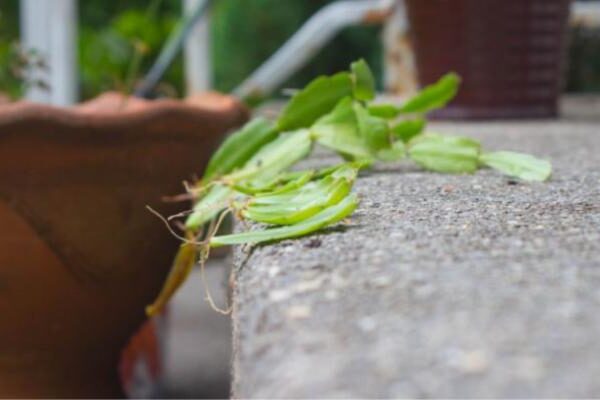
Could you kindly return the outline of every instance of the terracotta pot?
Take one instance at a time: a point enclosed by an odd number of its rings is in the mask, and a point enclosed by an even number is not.
[[[182,181],[201,171],[223,134],[246,121],[247,111],[232,98],[216,94],[209,94],[181,101],[167,100],[149,101],[130,99],[125,102],[118,94],[111,93],[69,110],[28,103],[17,103],[0,108],[0,312],[2,324],[0,331],[0,397],[122,397],[117,368],[121,351],[145,319],[144,308],[158,293],[178,244],[159,220],[144,208],[148,204],[165,214],[181,210],[182,204],[167,204],[161,201],[161,196],[182,193]]]
[[[457,98],[445,109],[434,115],[447,118],[509,118],[554,117],[558,111],[558,100],[562,87],[562,68],[564,60],[567,24],[570,0],[407,0],[408,15],[416,56],[419,79],[422,84],[432,83],[447,71],[455,71],[463,77],[463,83]]]

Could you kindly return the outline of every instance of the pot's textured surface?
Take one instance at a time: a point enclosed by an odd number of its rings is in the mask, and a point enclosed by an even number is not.
[[[246,110],[231,98],[215,94],[204,95],[181,102],[169,100],[149,101],[123,98],[116,94],[108,94],[72,109],[61,109],[34,104],[18,103],[0,108],[0,314],[3,320],[0,335],[0,397],[108,397],[121,395],[117,374],[119,354],[132,334],[144,320],[144,307],[157,294],[178,243],[158,219],[144,208],[148,204],[164,214],[181,210],[181,204],[171,206],[161,201],[162,196],[182,192],[181,182],[200,172],[223,134],[247,119]]]
[[[458,95],[448,108],[438,112],[437,116],[460,118],[502,118],[551,117],[557,115],[558,97],[561,91],[567,24],[570,0],[525,0],[517,1],[495,0],[408,0],[407,4],[419,75],[422,84],[432,83],[448,71],[455,71],[463,77],[463,83]]]

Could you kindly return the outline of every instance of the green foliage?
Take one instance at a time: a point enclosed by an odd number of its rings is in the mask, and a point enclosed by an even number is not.
[[[393,119],[399,116],[400,112],[400,108],[394,105],[390,104],[369,104],[368,107],[369,112],[371,115],[380,117],[386,119]]]
[[[156,58],[164,42],[179,19],[179,14],[177,10],[167,11],[163,5],[154,15],[144,8],[134,8],[123,11],[110,20],[108,24],[100,27],[83,25],[80,29],[79,40],[79,52],[81,71],[82,98],[92,97],[105,90],[127,91],[128,75],[132,60],[136,57],[141,57],[140,68],[133,78],[138,80],[149,69]],[[178,57],[164,78],[163,91],[172,96],[182,92],[183,77],[181,57]]]
[[[277,225],[291,225],[303,221],[328,207],[336,204],[349,194],[352,184],[343,178],[335,178],[331,176],[326,177],[314,182],[310,182],[291,190],[278,191],[278,193],[258,195],[249,201],[242,212],[242,217],[259,222]]]
[[[422,118],[399,120],[374,115],[366,99],[371,96],[370,71],[366,64],[359,62],[353,64],[350,72],[340,73],[330,77],[319,77],[294,96],[283,110],[275,128],[261,118],[251,122],[226,141],[209,162],[210,170],[206,177],[190,194],[199,194],[193,210],[185,223],[185,238],[202,237],[204,224],[209,221],[221,221],[228,211],[241,219],[269,225],[265,228],[222,236],[214,236],[215,228],[198,244],[202,262],[211,247],[248,243],[253,244],[293,238],[309,234],[336,223],[352,214],[359,201],[351,192],[358,171],[369,166],[374,160],[395,161],[404,158],[406,154],[425,169],[445,173],[474,173],[482,162],[508,174],[527,179],[546,178],[543,162],[532,157],[503,152],[481,155],[481,147],[478,141],[464,137],[422,133],[425,122]],[[457,78],[449,75],[413,98],[408,105],[399,108],[424,113],[446,103],[456,91]],[[332,150],[339,155],[354,162],[341,164],[318,171],[288,171],[297,163],[309,155],[316,142]],[[173,279],[168,279],[162,293],[171,293],[181,283],[176,273]],[[166,300],[163,296],[149,310],[153,312]],[[250,143],[253,155],[243,149],[242,142]],[[173,271],[185,271],[185,266],[174,265]]]
[[[263,145],[241,168],[233,170],[231,174],[221,177],[219,182],[210,189],[207,195],[196,204],[192,213],[186,221],[186,229],[197,229],[220,213],[226,207],[234,194],[235,185],[246,182],[250,185],[263,185],[267,182],[274,179],[283,171],[305,157],[310,151],[312,144],[307,130],[300,130],[282,134],[270,142]]]
[[[337,152],[345,158],[356,159],[367,159],[372,157],[371,151],[365,147],[362,139],[360,135],[352,98],[348,97],[341,100],[332,111],[321,118],[314,124],[311,130],[317,143]]]
[[[406,156],[406,149],[405,144],[401,141],[395,141],[390,147],[378,151],[376,155],[377,159],[383,161],[389,162],[398,161],[402,159]]]
[[[372,116],[363,105],[356,101],[353,105],[353,109],[355,113],[359,133],[362,138],[364,147],[369,150],[372,155],[379,151],[390,147],[391,143],[389,132],[389,127],[387,121],[378,117]]]
[[[0,94],[6,95],[10,98],[17,98],[21,96],[24,88],[24,80],[21,74],[27,66],[26,63],[20,60],[20,53],[17,44],[14,42],[0,42]]]
[[[277,135],[277,131],[272,123],[260,117],[249,122],[242,128],[228,137],[213,156],[210,161],[204,173],[204,179],[208,179],[228,173],[242,166],[262,147],[267,143],[275,139]]]
[[[194,205],[192,212],[186,221],[186,229],[191,230],[199,229],[206,223],[210,221],[221,213],[226,207],[228,203],[235,194],[234,189],[224,184],[218,182],[213,185],[200,191],[201,195],[201,199]]]
[[[266,144],[254,154],[242,168],[231,173],[223,178],[224,181],[235,181],[251,180],[258,183],[270,181],[280,173],[304,158],[310,153],[312,146],[312,141],[310,136],[310,132],[306,129],[300,129],[292,132],[283,132],[274,140]]]
[[[551,164],[545,160],[541,160],[527,154],[505,151],[499,151],[497,152],[485,153],[480,156],[480,161],[485,165],[497,170],[506,175],[528,181],[545,181],[551,176],[552,170]]]
[[[354,97],[358,100],[368,101],[374,99],[375,95],[375,81],[372,73],[368,65],[363,58],[360,60],[352,63],[350,67],[352,73],[354,86],[353,91]]]
[[[470,138],[454,136],[445,136],[429,133],[424,135],[421,135],[409,143],[408,153],[411,159],[427,170],[444,173],[472,173],[477,170],[479,161],[480,143]]]
[[[393,135],[405,143],[409,142],[412,138],[422,133],[425,127],[426,123],[425,119],[421,118],[414,119],[409,119],[401,121],[394,125],[390,130]]]
[[[283,110],[278,120],[278,128],[283,131],[307,127],[311,125],[318,119],[329,111],[342,99],[352,94],[353,90],[351,75],[343,72],[330,77],[323,76],[316,79],[292,97]]]
[[[426,113],[435,109],[443,107],[456,95],[460,82],[460,78],[454,73],[448,73],[441,78],[435,83],[424,88],[419,93],[409,100],[400,108],[400,112],[405,113]]]
[[[18,36],[19,32],[18,25],[18,10],[19,4],[17,0],[0,0],[0,95],[6,95],[11,98],[16,98],[21,97],[25,84],[22,74],[28,65],[28,61],[22,57],[22,52],[18,45]]]
[[[216,236],[210,239],[209,243],[211,247],[219,247],[229,245],[249,243],[254,244],[298,237],[314,232],[336,223],[351,215],[358,205],[358,198],[354,195],[349,195],[337,204],[324,209],[315,215],[293,225],[272,228],[268,229],[221,236]]]

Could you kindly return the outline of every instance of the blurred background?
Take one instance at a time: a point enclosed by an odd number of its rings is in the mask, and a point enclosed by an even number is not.
[[[0,101],[13,101],[35,92],[42,98],[55,89],[47,72],[62,62],[66,95],[51,103],[66,105],[89,99],[109,90],[130,92],[155,62],[170,35],[181,23],[186,1],[178,0],[81,0],[77,2],[60,0],[0,0]],[[178,98],[197,90],[210,89],[229,93],[241,84],[296,32],[313,14],[335,0],[215,0],[208,14],[204,31],[195,34],[196,46],[203,47],[204,53],[192,55],[204,68],[186,72],[186,52],[178,52],[154,91],[154,96]],[[200,278],[194,275],[176,297],[170,314],[165,346],[164,372],[161,396],[192,397],[228,397],[229,391],[230,327],[228,318],[212,311],[204,302]],[[364,58],[371,65],[376,77],[378,89],[400,93],[411,90],[411,83],[398,84],[386,69],[385,31],[391,28],[377,18],[367,23],[346,27],[295,72],[286,77],[280,88],[299,88],[316,76],[344,70],[354,60]],[[582,0],[577,2],[577,14],[572,12],[566,37],[566,50],[561,82],[563,92],[581,94],[600,92],[600,38],[598,1]],[[71,50],[58,47],[58,52],[65,51],[66,56],[52,61],[40,50],[24,44],[23,36],[34,42],[38,39],[23,24],[35,24],[36,13],[42,13],[50,5],[49,12],[57,12],[53,25],[61,21],[67,26],[66,42],[70,41]],[[209,280],[223,303],[226,291],[227,259],[215,261],[209,269]],[[411,62],[411,54],[404,51],[408,40],[398,43],[404,62]],[[279,89],[268,94],[275,98],[283,97]],[[63,4],[68,6],[63,14],[58,13]]]
[[[182,0],[164,0],[160,1],[136,0],[108,1],[100,0],[80,0],[77,11],[77,35],[76,40],[78,64],[77,91],[79,100],[89,99],[104,91],[124,89],[131,74],[131,61],[136,52],[143,52],[135,80],[149,69],[171,31],[179,21],[182,11]],[[237,86],[270,56],[280,46],[314,13],[332,0],[219,0],[212,6],[209,39],[210,47],[211,86],[216,90],[228,92]],[[305,66],[286,81],[284,87],[300,87],[314,76],[342,70],[353,60],[362,57],[367,60],[376,73],[379,88],[383,88],[381,25],[368,26],[355,26],[345,29],[330,42]],[[19,0],[0,0],[0,88],[4,94],[14,99],[22,96],[27,85],[44,84],[44,82],[24,82],[23,69],[42,61],[20,47]],[[568,67],[565,71],[565,91],[570,92],[591,92],[600,90],[600,33],[586,24],[573,24],[570,34],[568,50]],[[163,96],[182,96],[185,87],[183,57],[181,52],[163,77],[159,90]]]
[[[80,0],[78,6],[77,46],[79,67],[78,90],[81,100],[89,99],[104,91],[122,88],[126,85],[132,57],[139,51],[136,47],[140,42],[144,49],[138,76],[147,71],[156,59],[162,46],[181,17],[182,0],[147,1],[143,0],[106,1],[102,0]],[[214,89],[227,92],[239,84],[293,34],[307,18],[330,1],[326,0],[218,0],[212,5],[210,30],[211,82]],[[331,42],[307,65],[286,82],[286,86],[299,87],[318,74],[326,74],[345,69],[351,61],[364,56],[381,77],[381,45],[378,39],[381,28],[376,26],[350,27]],[[15,99],[23,95],[25,87],[20,72],[28,61],[39,61],[30,55],[30,60],[24,60],[22,54],[25,50],[19,47],[19,0],[0,0],[0,86],[5,94]],[[184,93],[183,55],[180,53],[166,73],[159,89],[163,95],[180,96]]]

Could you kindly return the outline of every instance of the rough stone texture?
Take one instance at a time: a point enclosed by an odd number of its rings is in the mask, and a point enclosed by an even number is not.
[[[434,124],[436,130],[480,137],[486,148],[525,151],[550,159],[555,167],[552,182],[537,184],[517,183],[486,169],[471,176],[454,176],[422,172],[409,164],[386,166],[359,179],[355,188],[363,200],[348,225],[322,234],[262,247],[237,250],[234,296],[234,372],[233,393],[235,397],[586,397],[600,397],[600,224],[600,127],[593,121],[566,120],[557,122]]]

